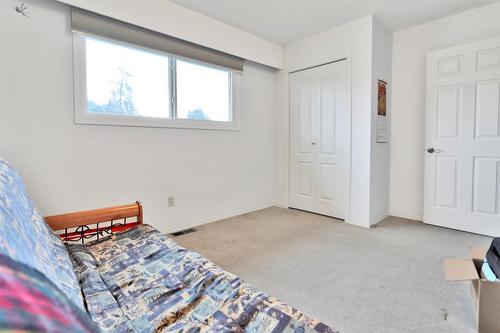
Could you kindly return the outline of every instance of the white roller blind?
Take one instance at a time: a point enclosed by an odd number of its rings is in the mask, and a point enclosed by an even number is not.
[[[105,16],[94,13],[75,7],[71,7],[71,23],[73,32],[87,34],[106,38],[161,51],[187,58],[223,67],[237,71],[242,71],[244,59],[222,52],[170,36],[150,30]]]

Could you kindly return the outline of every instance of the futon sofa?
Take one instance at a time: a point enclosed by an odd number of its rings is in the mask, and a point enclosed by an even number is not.
[[[225,271],[197,253],[187,250],[142,221],[142,208],[140,203],[95,210],[52,216],[44,218],[28,195],[20,175],[5,161],[0,159],[0,330],[66,332],[154,332],[336,332],[330,327],[271,297],[243,282],[236,276]]]

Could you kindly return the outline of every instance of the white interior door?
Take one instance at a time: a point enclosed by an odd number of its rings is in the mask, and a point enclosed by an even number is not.
[[[495,38],[428,53],[427,65],[427,97],[424,208],[424,222],[466,231],[493,236],[500,236],[500,51],[500,38]]]
[[[348,74],[346,60],[300,71],[290,74],[290,207],[306,210],[343,219],[345,214],[346,190],[348,172],[349,122]]]

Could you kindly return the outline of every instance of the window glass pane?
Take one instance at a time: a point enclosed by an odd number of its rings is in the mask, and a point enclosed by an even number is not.
[[[169,118],[169,97],[169,60],[167,56],[128,47],[122,45],[86,37],[87,99],[87,112],[118,115],[131,115],[149,117]]]
[[[231,121],[230,94],[230,73],[229,71],[201,65],[179,60],[176,61],[177,75],[177,117],[185,119],[209,120],[216,121]]]

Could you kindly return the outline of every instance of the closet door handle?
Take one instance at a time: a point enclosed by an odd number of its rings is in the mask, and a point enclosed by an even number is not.
[[[313,142],[310,144],[315,145],[316,145],[316,142]]]

